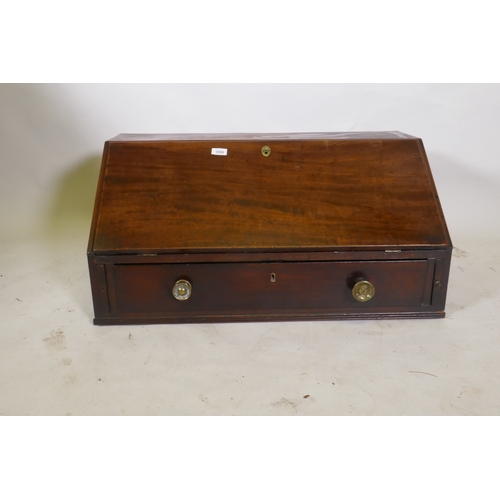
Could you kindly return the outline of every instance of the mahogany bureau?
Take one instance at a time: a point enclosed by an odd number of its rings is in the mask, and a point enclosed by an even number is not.
[[[88,248],[88,260],[96,324],[125,324],[286,320],[443,317],[452,249],[452,245],[421,139],[398,132],[340,133],[172,135],[119,135],[105,143]]]

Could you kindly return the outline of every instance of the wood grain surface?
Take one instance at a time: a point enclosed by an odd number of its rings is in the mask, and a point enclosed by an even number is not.
[[[316,134],[306,140],[289,135],[284,139],[274,135],[250,139],[238,136],[200,136],[181,139],[182,136],[146,136],[141,139],[121,136],[107,143],[96,212],[95,231],[91,249],[95,253],[140,252],[166,252],[291,250],[384,247],[447,247],[450,242],[421,140],[398,133],[350,134]],[[212,148],[226,148],[227,156],[219,156],[211,154]],[[265,158],[260,152],[263,145],[271,146],[271,155]]]

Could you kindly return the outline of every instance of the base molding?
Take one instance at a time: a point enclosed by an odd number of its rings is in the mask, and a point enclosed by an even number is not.
[[[278,314],[240,315],[215,315],[193,316],[168,316],[146,317],[118,317],[94,318],[94,325],[121,325],[166,324],[207,323],[257,322],[276,322],[299,321],[328,321],[332,320],[336,321],[349,320],[382,320],[405,319],[418,319],[445,318],[445,311],[424,311],[420,312],[414,311],[412,312],[386,312],[380,313],[374,312],[352,313],[295,314],[291,315]]]

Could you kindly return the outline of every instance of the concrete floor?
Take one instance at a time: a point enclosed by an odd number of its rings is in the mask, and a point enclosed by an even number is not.
[[[93,314],[85,251],[89,218],[67,224],[9,236],[0,243],[0,353],[0,415],[498,415],[500,411],[500,331],[499,242],[454,237],[455,249],[452,262],[446,319],[422,320],[266,323],[97,327],[92,324]]]

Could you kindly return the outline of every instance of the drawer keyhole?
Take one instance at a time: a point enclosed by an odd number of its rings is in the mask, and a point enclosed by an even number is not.
[[[273,283],[276,282],[276,275],[275,273],[271,273],[270,277],[270,281]]]

